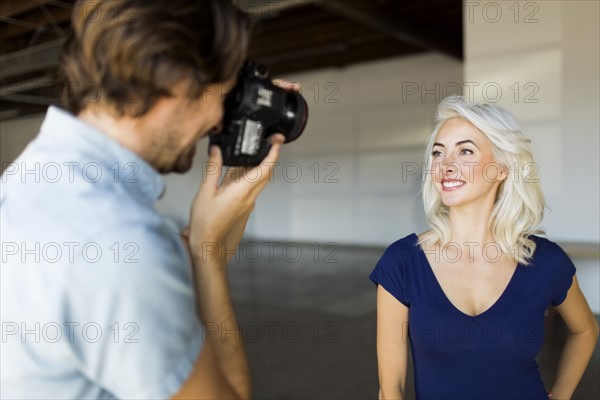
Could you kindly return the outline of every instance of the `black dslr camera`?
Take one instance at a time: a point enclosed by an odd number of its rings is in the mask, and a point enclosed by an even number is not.
[[[218,145],[221,149],[224,166],[257,166],[267,155],[271,147],[267,140],[270,135],[281,132],[286,138],[285,143],[289,143],[297,139],[303,131],[306,125],[308,114],[308,109],[306,101],[299,93],[285,90],[272,84],[268,69],[263,65],[253,62],[247,61],[239,73],[237,84],[227,97],[224,104],[225,112],[223,123],[223,132],[216,134],[210,135],[209,150],[211,145]]]

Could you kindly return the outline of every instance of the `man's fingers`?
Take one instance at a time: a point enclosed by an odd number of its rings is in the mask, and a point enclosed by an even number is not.
[[[272,145],[267,157],[258,166],[252,167],[237,167],[234,169],[230,168],[227,173],[224,179],[224,184],[229,183],[237,187],[236,191],[239,190],[255,198],[271,180],[279,156],[281,144],[277,143]]]
[[[259,166],[255,167],[255,169],[260,169],[261,178],[253,189],[254,194],[258,195],[258,192],[262,191],[266,185],[270,182],[280,153],[281,145],[280,143],[276,143],[272,145],[268,155],[261,163]]]
[[[223,180],[222,188],[226,187],[234,192],[238,192],[243,197],[254,201],[258,195],[271,180],[279,156],[281,145],[280,140],[276,140],[276,143],[271,145],[271,148],[266,158],[258,166],[252,167],[229,167]]]
[[[241,167],[237,166],[239,167],[228,167],[225,173],[222,184],[224,185],[228,184],[233,181],[237,182],[244,177],[245,173],[249,170],[250,170],[250,167]]]
[[[270,150],[267,156],[260,165],[265,165],[271,169],[273,169],[275,164],[279,157],[281,146],[281,142],[277,142],[272,145]],[[278,136],[282,136],[284,135],[280,135]]]
[[[302,89],[300,84],[296,82],[291,82],[284,80],[280,79],[276,79],[272,81],[274,85],[284,89],[299,92],[301,92]]]
[[[214,189],[218,189],[219,183],[221,177],[222,169],[222,163],[221,152],[219,146],[213,145],[210,149],[210,154],[209,159],[207,164],[204,178],[203,183],[209,187]]]
[[[281,144],[285,143],[286,139],[286,138],[283,134],[279,133],[277,133],[272,135],[267,139],[270,144],[274,144],[278,143]]]

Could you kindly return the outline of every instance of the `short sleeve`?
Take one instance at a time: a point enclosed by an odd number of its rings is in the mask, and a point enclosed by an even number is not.
[[[554,268],[552,269],[551,290],[551,300],[550,304],[555,307],[560,305],[566,298],[568,291],[572,285],[573,277],[577,271],[572,261],[562,248],[555,244],[554,245],[552,261]]]
[[[405,273],[404,268],[405,264],[404,260],[406,256],[406,251],[399,241],[388,247],[376,265],[369,278],[373,282],[377,285],[381,285],[387,291],[391,294],[401,303],[407,307],[410,307],[410,302],[406,295],[406,290]]]
[[[70,347],[81,372],[91,381],[118,398],[138,399],[147,398],[170,398],[179,390],[190,374],[200,353],[203,341],[203,328],[197,317],[191,265],[183,243],[176,232],[165,223],[140,222],[136,224],[125,224],[95,235],[94,241],[82,245],[88,247],[80,260],[72,266],[65,283],[69,288],[64,318],[73,325]]]

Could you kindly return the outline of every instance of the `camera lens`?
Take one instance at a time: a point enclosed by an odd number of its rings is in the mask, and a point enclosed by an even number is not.
[[[297,139],[303,132],[307,123],[308,113],[307,103],[300,93],[279,87],[272,83],[268,68],[261,64],[247,61],[238,74],[238,82],[234,88],[228,95],[225,102],[225,114],[223,120],[223,133],[219,135],[210,135],[210,145],[216,144],[221,147],[224,165],[231,166],[256,166],[267,156],[270,148],[267,139],[270,135],[277,133],[283,134],[286,138],[285,143],[289,143]]]
[[[266,66],[262,65],[258,65],[255,70],[255,76],[260,79],[266,79],[268,76],[268,69]]]
[[[300,137],[306,126],[308,118],[308,107],[304,98],[299,94],[291,91],[288,95],[288,103],[291,108],[287,110],[285,115],[288,120],[287,124],[287,134],[286,143],[292,142]]]

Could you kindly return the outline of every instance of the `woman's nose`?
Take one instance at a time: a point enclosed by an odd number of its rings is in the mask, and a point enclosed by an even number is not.
[[[459,167],[457,163],[455,161],[449,160],[451,161],[445,160],[444,165],[443,163],[442,168],[443,176],[452,176],[456,177],[458,170],[459,172]]]

